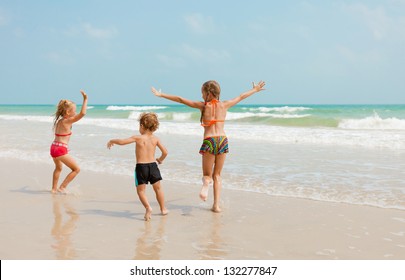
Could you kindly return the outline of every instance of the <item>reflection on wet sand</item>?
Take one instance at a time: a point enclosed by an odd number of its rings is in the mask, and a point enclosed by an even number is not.
[[[197,243],[193,243],[193,247],[197,250],[197,252],[200,257],[200,259],[219,260],[225,259],[228,253],[227,245],[224,241],[221,233],[222,227],[222,220],[220,215],[214,213],[210,222],[207,222],[204,226],[208,231],[202,231],[201,234],[204,234],[202,241]]]
[[[69,203],[70,197],[63,195],[52,195],[53,202],[54,224],[52,228],[51,233],[54,238],[55,242],[52,247],[55,251],[56,255],[56,259],[64,260],[67,259],[75,259],[77,255],[76,256],[76,251],[71,241],[71,237],[76,227],[76,223],[79,217],[75,210]],[[63,222],[63,210],[68,217],[67,221]]]
[[[167,216],[159,217],[159,221],[157,225],[150,221],[148,222],[144,222],[144,228],[142,234],[138,238],[136,243],[135,254],[134,259],[149,260],[159,260],[161,256],[160,255],[161,250],[164,242],[165,242],[164,237],[165,227]],[[152,229],[157,226],[155,231]]]

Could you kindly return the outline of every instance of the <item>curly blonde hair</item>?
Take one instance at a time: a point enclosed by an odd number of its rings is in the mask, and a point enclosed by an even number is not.
[[[152,112],[148,112],[150,113],[142,113],[139,118],[140,125],[147,130],[153,132],[157,130],[159,126],[159,122],[157,114]]]

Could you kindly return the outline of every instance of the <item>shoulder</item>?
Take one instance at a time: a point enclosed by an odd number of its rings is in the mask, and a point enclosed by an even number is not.
[[[156,136],[153,134],[152,133],[151,138],[152,140],[158,142],[160,142],[160,138]]]
[[[129,139],[131,139],[135,142],[140,140],[141,138],[142,140],[142,135],[132,135],[134,136],[130,136]]]
[[[63,126],[71,125],[72,124],[72,120],[71,122],[70,118],[63,118],[59,120],[58,123],[59,124],[61,124]]]
[[[200,110],[204,108],[206,104],[204,101],[194,101],[194,105],[196,105],[193,107],[200,109]]]

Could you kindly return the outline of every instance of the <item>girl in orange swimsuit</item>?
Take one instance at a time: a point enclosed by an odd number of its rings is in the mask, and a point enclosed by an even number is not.
[[[58,103],[57,110],[55,114],[54,123],[55,138],[50,147],[50,153],[55,164],[55,168],[53,174],[52,188],[51,192],[54,193],[60,192],[64,193],[67,186],[76,176],[80,172],[80,168],[72,157],[68,153],[68,143],[72,134],[71,130],[72,124],[80,120],[86,114],[87,104],[87,94],[81,89],[81,93],[83,97],[83,102],[81,110],[79,114],[76,114],[76,105],[74,102],[67,100],[62,100]],[[58,182],[63,165],[67,165],[71,170],[58,189]]]
[[[224,130],[224,126],[227,110],[244,99],[260,91],[264,90],[265,82],[253,83],[253,88],[230,100],[226,101],[220,101],[220,87],[217,81],[206,81],[202,86],[202,97],[204,101],[192,101],[179,96],[172,95],[161,92],[152,87],[152,93],[157,96],[201,110],[201,117],[200,122],[204,129],[204,139],[199,153],[202,155],[203,179],[202,177],[203,184],[200,193],[200,198],[205,201],[208,195],[209,185],[213,182],[214,201],[211,210],[214,212],[220,212],[220,193],[222,185],[221,180],[221,172],[225,161],[226,155],[229,151],[227,138]]]

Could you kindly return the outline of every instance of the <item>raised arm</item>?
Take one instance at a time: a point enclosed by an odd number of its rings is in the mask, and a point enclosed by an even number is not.
[[[78,114],[72,117],[70,121],[73,123],[78,121],[83,118],[86,114],[87,110],[87,103],[88,97],[86,93],[82,90],[80,90],[81,93],[83,97],[83,101],[82,105],[81,110]]]
[[[264,81],[260,81],[257,85],[253,82],[252,81],[253,88],[250,90],[241,94],[238,96],[230,100],[226,101],[223,102],[226,108],[229,108],[237,104],[241,101],[260,91],[265,90],[264,85],[265,87],[265,83]]]
[[[112,146],[116,144],[117,145],[125,145],[136,142],[137,138],[137,136],[133,136],[125,139],[111,139],[107,144],[107,148],[110,149],[111,149]]]
[[[190,107],[195,108],[201,109],[204,105],[204,103],[200,101],[192,101],[179,96],[172,95],[160,92],[153,87],[151,89],[152,92],[155,96],[164,98],[174,102],[180,103],[186,105]]]

